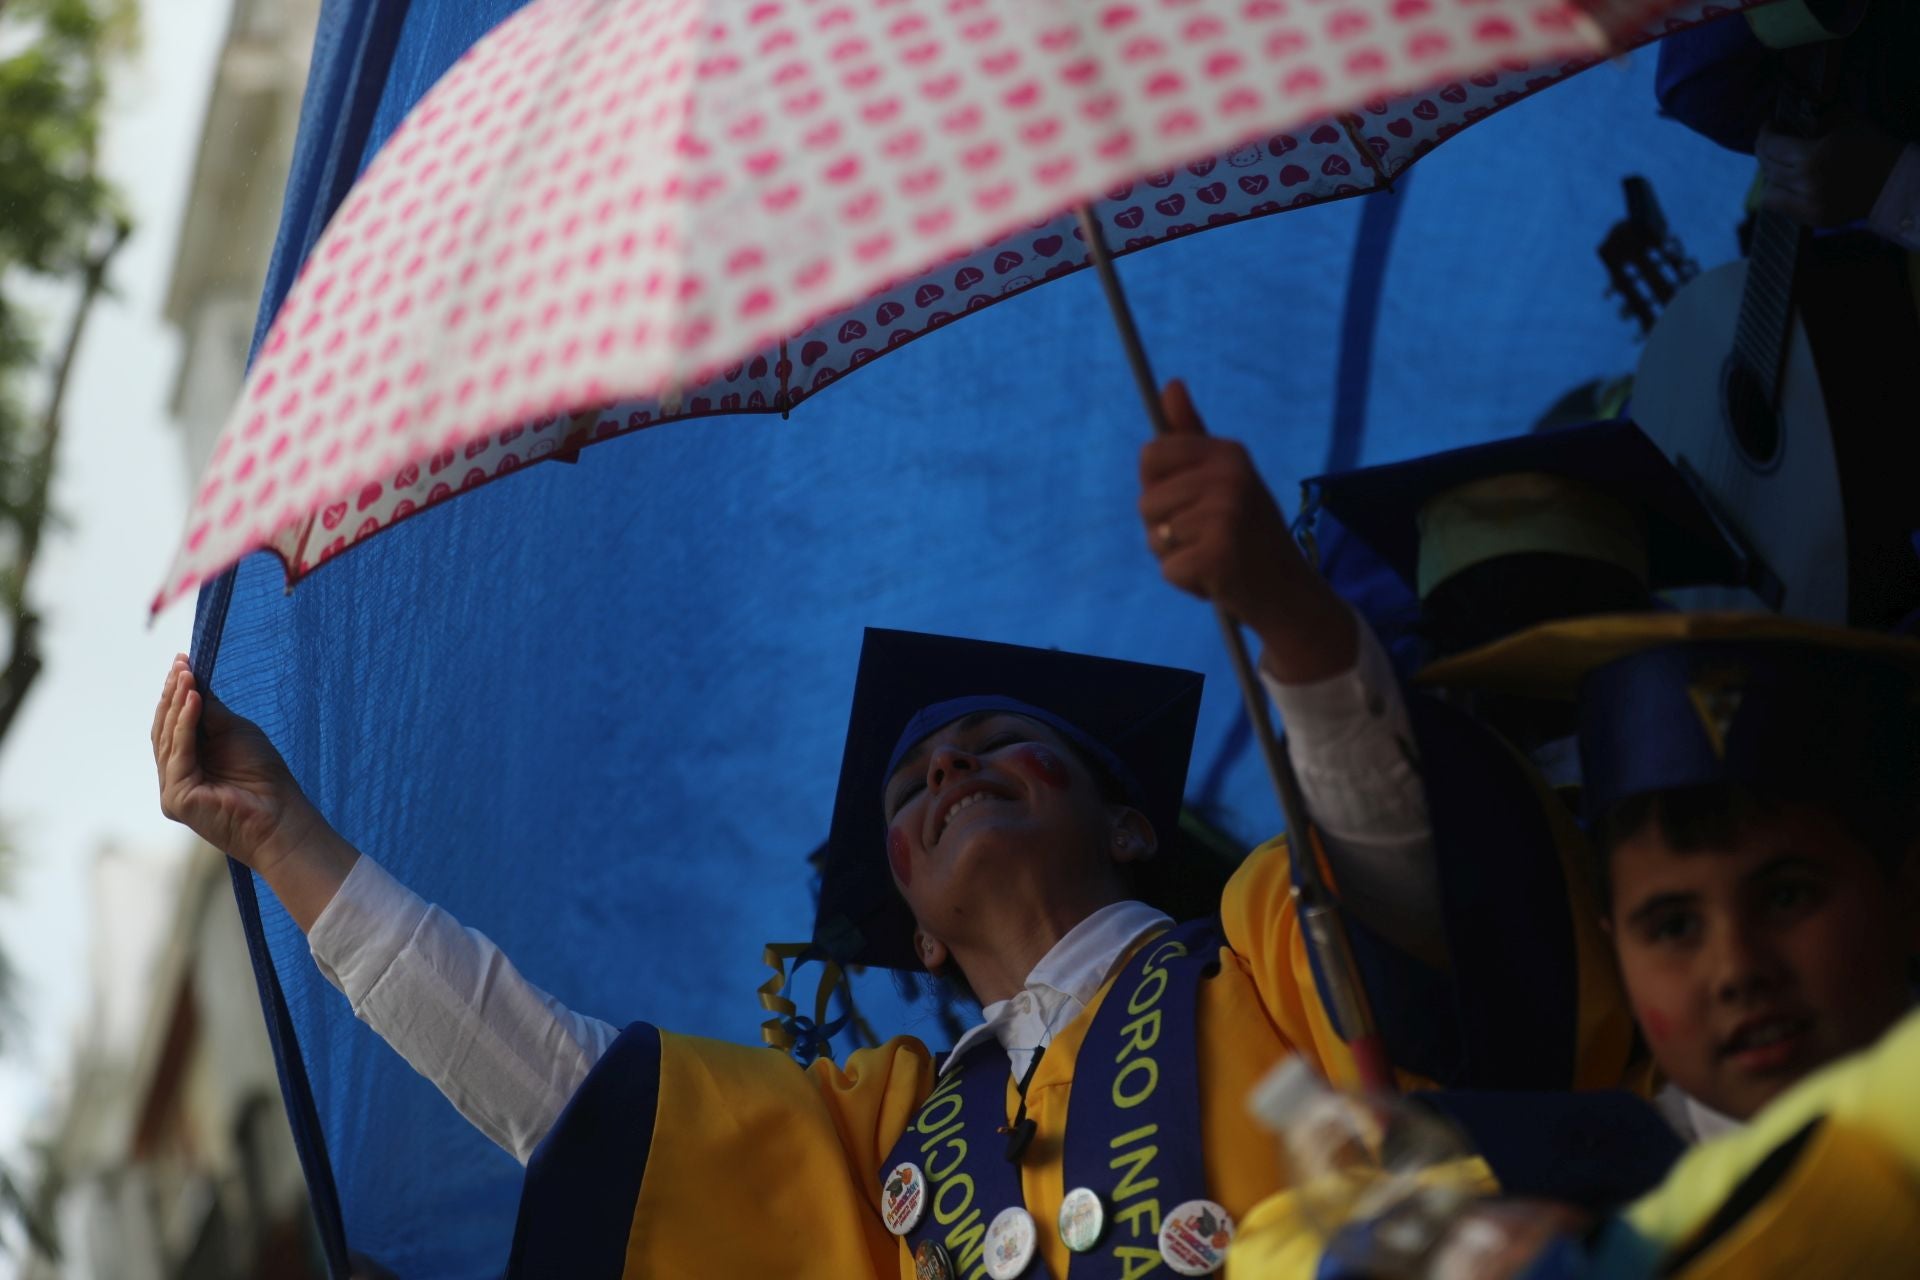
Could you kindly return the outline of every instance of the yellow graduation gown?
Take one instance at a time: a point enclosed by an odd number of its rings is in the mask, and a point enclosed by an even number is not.
[[[1623,1215],[1636,1236],[1666,1250],[1665,1273],[1692,1280],[1830,1275],[1869,1280],[1920,1275],[1920,1059],[1920,1011],[1898,1022],[1874,1047],[1825,1068],[1776,1099],[1745,1128],[1690,1151],[1662,1185]]]
[[[881,1221],[882,1164],[936,1084],[935,1056],[920,1041],[906,1037],[803,1069],[776,1051],[668,1033],[639,1023],[627,1030],[594,1071],[530,1165],[509,1274],[658,1280],[665,1277],[913,1277],[912,1258]],[[1237,1217],[1285,1182],[1277,1143],[1254,1125],[1244,1102],[1255,1083],[1287,1054],[1301,1054],[1336,1084],[1355,1085],[1354,1065],[1319,999],[1290,892],[1284,837],[1253,852],[1228,884],[1220,906],[1225,940],[1219,974],[1201,984],[1196,1013],[1203,1159],[1209,1195]],[[1026,1111],[1038,1130],[1020,1170],[1025,1205],[1041,1225],[1038,1259],[1055,1278],[1068,1275],[1069,1254],[1052,1228],[1063,1194],[1062,1153],[1076,1060],[1105,988],[1085,1012],[1055,1036],[1027,1088]],[[1136,1205],[1109,1230],[1132,1231],[1151,1249],[1164,1204]],[[1578,1075],[1615,1079],[1624,1062],[1581,1062]],[[1601,1057],[1620,1058],[1619,1037],[1602,1035],[1592,1049]],[[1005,1115],[1011,1119],[1019,1098],[1009,1079]],[[979,1206],[987,1218],[1003,1206]]]

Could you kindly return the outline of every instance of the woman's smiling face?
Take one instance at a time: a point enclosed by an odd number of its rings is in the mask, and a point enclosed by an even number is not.
[[[914,747],[886,781],[882,801],[887,824],[888,862],[897,885],[923,927],[940,932],[965,925],[967,918],[988,909],[997,894],[1040,891],[1054,881],[1082,888],[1088,875],[1113,874],[1112,850],[1120,814],[1133,812],[1106,800],[1090,768],[1056,731],[1033,719],[1011,712],[980,712],[943,726]]]

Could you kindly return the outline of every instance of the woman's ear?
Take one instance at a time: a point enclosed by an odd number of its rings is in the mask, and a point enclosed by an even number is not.
[[[945,943],[920,930],[916,930],[914,937],[915,952],[925,969],[931,973],[937,973],[945,967],[952,955]]]
[[[1152,823],[1139,811],[1130,807],[1122,806],[1116,809],[1112,837],[1111,856],[1116,863],[1143,862],[1152,858],[1158,851],[1158,838]]]

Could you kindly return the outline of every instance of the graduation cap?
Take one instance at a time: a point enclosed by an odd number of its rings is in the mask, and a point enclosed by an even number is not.
[[[1398,462],[1308,479],[1303,485],[1303,511],[1325,509],[1381,556],[1422,598],[1457,573],[1503,555],[1536,552],[1561,553],[1609,563],[1626,570],[1651,591],[1706,584],[1746,584],[1751,575],[1747,558],[1686,477],[1634,423],[1609,421],[1509,438]]]
[[[1154,826],[1161,851],[1141,867],[1140,895],[1177,918],[1216,908],[1225,870],[1180,866],[1179,814],[1204,678],[1198,672],[1008,644],[869,628],[863,642],[832,823],[823,856],[813,944],[839,963],[919,970],[913,945],[914,919],[893,883],[885,852],[882,788],[894,765],[919,741],[954,720],[979,711],[1009,710],[1045,722],[1106,771]]]
[[[1763,793],[1825,796],[1838,805],[1879,805],[1912,789],[1920,758],[1920,641],[1750,611],[1597,615],[1545,624],[1434,664],[1421,673],[1419,680],[1540,698],[1578,700],[1584,810],[1599,819],[1625,800],[1656,791],[1732,782]]]

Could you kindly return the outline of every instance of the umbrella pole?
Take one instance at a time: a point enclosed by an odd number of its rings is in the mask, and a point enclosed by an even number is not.
[[[1345,1032],[1361,1086],[1369,1090],[1392,1093],[1396,1086],[1335,899],[1324,878],[1296,776],[1274,730],[1264,691],[1258,683],[1240,625],[1221,605],[1213,606],[1247,712],[1290,837],[1296,908],[1317,965],[1336,1024]],[[1140,395],[1156,435],[1169,434],[1170,426],[1158,386],[1100,225],[1089,202],[1075,207],[1082,234],[1117,328]]]

